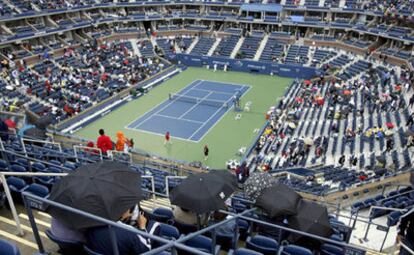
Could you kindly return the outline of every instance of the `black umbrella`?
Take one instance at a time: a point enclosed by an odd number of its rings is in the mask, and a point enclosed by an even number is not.
[[[379,155],[381,156],[377,156],[376,159],[379,163],[384,164],[386,163],[386,159],[385,155]]]
[[[252,200],[256,200],[260,195],[263,189],[270,187],[275,183],[275,178],[272,177],[269,173],[265,172],[260,172],[256,171],[251,174],[244,184],[244,193],[246,197]]]
[[[315,202],[304,200],[300,200],[298,205],[297,214],[288,218],[288,224],[291,228],[305,232],[311,234],[317,235],[323,237],[330,237],[333,233],[329,219],[327,208]],[[291,233],[287,239],[291,242],[295,242],[299,240],[304,237],[298,234]]]
[[[141,200],[142,191],[141,190],[141,177],[139,173],[130,169],[128,166],[117,162],[100,162],[82,166],[72,173],[62,178],[58,183],[54,185],[51,192],[50,199],[74,208],[79,209],[104,218],[115,221],[119,219],[122,214]],[[70,227],[76,229],[80,229],[102,225],[100,223],[88,218],[62,210],[58,208],[49,206],[47,210],[52,216],[60,220]]]
[[[295,215],[297,212],[297,208],[298,204],[302,197],[292,189],[287,186],[283,184],[277,184],[273,186],[265,189],[264,189],[261,194],[256,201],[256,206],[260,207],[267,213],[270,218]]]
[[[46,131],[35,127],[31,128],[30,128],[24,131],[24,137],[34,139],[43,139],[47,138],[46,133]]]
[[[235,190],[237,188],[238,184],[237,177],[229,171],[227,170],[209,170],[211,171],[207,174],[217,175],[219,178],[223,178],[223,181],[225,181],[226,185],[229,185],[231,189]]]
[[[177,186],[173,188],[170,197],[171,203],[187,210],[200,214],[221,209],[225,207],[224,201],[234,192],[235,188],[226,181],[226,179],[221,177],[220,174],[202,173],[198,174],[190,175]]]

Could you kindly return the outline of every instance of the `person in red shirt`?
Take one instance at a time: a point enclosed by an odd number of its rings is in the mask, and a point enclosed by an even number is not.
[[[172,144],[171,140],[169,139],[171,139],[170,134],[170,133],[168,130],[165,135],[165,137],[164,146],[168,144]]]
[[[109,136],[106,136],[103,129],[100,129],[99,131],[99,135],[100,135],[97,140],[97,142],[96,144],[99,149],[101,149],[102,153],[106,154],[108,150],[112,150],[113,146],[113,144]]]

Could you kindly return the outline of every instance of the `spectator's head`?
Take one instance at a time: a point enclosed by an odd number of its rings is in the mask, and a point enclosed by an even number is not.
[[[103,129],[100,129],[99,132],[100,135],[104,135],[105,133]]]

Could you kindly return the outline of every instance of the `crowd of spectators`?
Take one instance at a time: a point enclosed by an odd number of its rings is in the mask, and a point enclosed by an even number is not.
[[[65,49],[63,56],[55,57],[46,52],[40,57],[40,61],[33,66],[28,66],[24,61],[20,61],[16,64],[12,61],[2,63],[2,76],[7,84],[25,93],[46,106],[42,108],[35,114],[42,115],[50,114],[55,117],[55,121],[58,122],[79,113],[92,106],[131,86],[154,75],[164,69],[165,64],[155,57],[138,57],[133,51],[131,42],[127,41],[107,42],[100,43],[94,41],[84,44],[78,48],[70,47]]]

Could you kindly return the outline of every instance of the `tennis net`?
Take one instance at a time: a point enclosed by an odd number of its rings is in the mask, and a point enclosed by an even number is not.
[[[170,100],[180,101],[192,103],[197,104],[207,105],[216,107],[220,107],[229,108],[230,106],[230,102],[228,101],[217,100],[211,99],[206,99],[195,97],[177,94],[170,94],[169,97]]]

